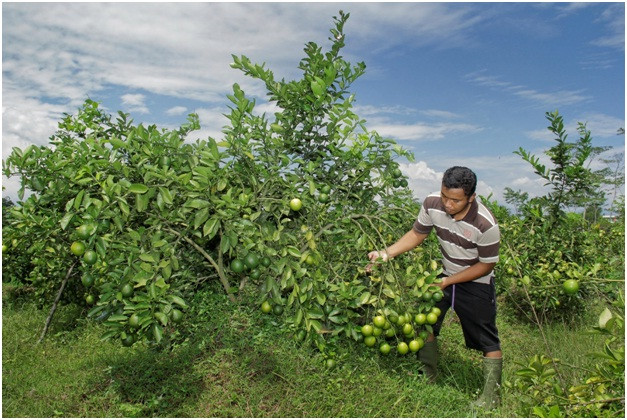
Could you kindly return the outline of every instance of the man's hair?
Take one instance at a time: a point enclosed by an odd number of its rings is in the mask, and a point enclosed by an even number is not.
[[[465,195],[468,197],[475,193],[477,181],[477,177],[473,171],[466,167],[455,166],[446,170],[443,176],[442,184],[447,188],[452,189],[460,188],[464,190]]]

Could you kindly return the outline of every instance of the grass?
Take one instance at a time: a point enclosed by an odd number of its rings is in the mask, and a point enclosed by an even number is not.
[[[415,357],[382,356],[358,343],[342,340],[335,356],[337,368],[326,369],[324,355],[310,346],[300,344],[278,326],[274,318],[246,305],[234,306],[220,296],[204,296],[204,309],[196,313],[192,341],[169,350],[148,348],[138,344],[130,348],[98,340],[103,328],[95,322],[80,321],[81,309],[74,307],[61,307],[45,341],[39,345],[35,344],[48,312],[28,303],[16,304],[3,299],[2,356],[2,416],[7,417],[474,417],[478,416],[517,417],[523,413],[519,396],[512,390],[503,393],[503,406],[492,413],[475,413],[468,407],[481,388],[481,354],[464,348],[461,330],[454,317],[448,315],[439,342],[441,376],[437,384],[430,385],[418,374],[419,364]],[[512,379],[516,370],[533,354],[548,352],[538,329],[503,316],[499,321],[505,363],[503,380]],[[602,341],[600,337],[581,334],[586,327],[576,328],[554,325],[544,331],[552,355],[577,366],[591,362],[585,355],[600,348]],[[575,368],[564,375],[578,375]]]

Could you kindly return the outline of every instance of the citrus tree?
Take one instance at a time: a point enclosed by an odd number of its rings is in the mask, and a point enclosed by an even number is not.
[[[189,140],[199,125],[197,115],[190,115],[186,124],[174,130],[134,124],[126,114],[107,115],[95,101],[87,100],[76,115],[66,115],[47,146],[30,146],[24,150],[15,148],[3,164],[4,175],[21,177],[20,202],[9,210],[10,223],[3,231],[3,243],[30,261],[26,282],[33,286],[42,304],[60,300],[81,302],[89,308],[88,315],[102,321],[107,328],[104,338],[114,338],[129,346],[139,339],[159,343],[185,316],[190,298],[197,290],[217,285],[233,301],[244,287],[255,287],[262,310],[282,317],[285,324],[303,339],[306,335],[324,347],[325,336],[342,334],[360,340],[362,327],[375,315],[384,316],[384,327],[397,317],[405,321],[404,339],[418,337],[423,314],[426,318],[437,298],[435,280],[438,270],[429,253],[405,255],[367,275],[364,271],[367,251],[387,246],[410,227],[419,209],[396,162],[400,158],[413,159],[409,152],[365,127],[365,122],[352,111],[354,96],[348,92],[352,83],[365,72],[365,64],[350,65],[340,54],[345,38],[343,27],[349,16],[341,11],[330,34],[331,49],[324,53],[315,43],[308,43],[299,68],[304,72],[298,81],[275,80],[272,71],[236,55],[231,66],[264,83],[276,111],[273,116],[255,113],[255,103],[236,83],[230,96],[230,111],[222,139]],[[5,265],[7,273],[17,268]]]

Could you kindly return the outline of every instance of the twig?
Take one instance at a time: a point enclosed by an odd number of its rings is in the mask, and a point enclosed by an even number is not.
[[[57,307],[59,301],[70,277],[74,267],[76,264],[76,260],[69,269],[63,281],[55,299],[51,308],[51,310],[46,320],[45,325],[40,337],[37,342],[39,345],[43,340],[48,330]]]

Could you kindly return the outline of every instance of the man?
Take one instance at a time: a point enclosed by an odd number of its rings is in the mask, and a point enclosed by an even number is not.
[[[499,258],[500,231],[496,220],[489,210],[476,199],[476,175],[469,168],[454,166],[444,173],[440,192],[433,193],[426,198],[413,227],[395,243],[384,250],[370,252],[367,257],[373,262],[380,259],[386,261],[420,245],[434,227],[436,232],[443,258],[443,276],[440,285],[445,297],[436,305],[441,309],[441,315],[434,327],[434,333],[430,335],[418,355],[430,380],[434,381],[437,373],[437,345],[436,338],[439,334],[446,311],[451,308],[456,312],[460,320],[465,340],[466,346],[483,352],[484,387],[482,395],[473,405],[491,409],[499,403],[499,391],[502,367],[502,354],[496,326],[496,308],[493,270]]]

